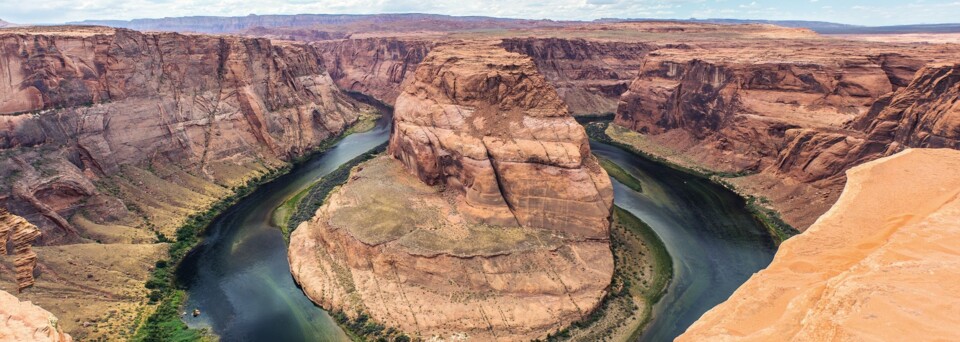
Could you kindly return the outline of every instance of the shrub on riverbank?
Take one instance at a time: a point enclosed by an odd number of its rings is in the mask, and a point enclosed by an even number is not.
[[[658,302],[665,292],[673,274],[672,260],[663,242],[652,229],[641,220],[625,210],[615,206],[610,232],[615,268],[609,292],[596,309],[581,320],[568,327],[547,336],[546,341],[591,340],[636,340],[650,321],[653,305]]]
[[[205,339],[207,333],[200,330],[189,329],[180,317],[179,310],[185,295],[184,291],[178,288],[175,282],[174,270],[188,252],[200,242],[202,232],[220,213],[251,193],[260,185],[270,181],[290,171],[290,165],[280,168],[271,170],[247,181],[244,185],[234,189],[234,193],[214,203],[205,211],[189,216],[185,223],[176,231],[176,239],[169,245],[168,259],[157,262],[145,286],[150,290],[148,297],[150,304],[158,303],[156,309],[139,327],[133,341],[192,341]],[[160,241],[169,241],[165,236]]]
[[[343,184],[348,180],[351,170],[358,165],[372,158],[386,150],[387,143],[384,143],[360,155],[345,163],[290,199],[280,206],[291,213],[284,223],[281,217],[280,227],[286,240],[288,240],[291,233],[299,224],[308,220],[313,217],[316,212],[323,203],[331,191],[337,187]]]
[[[749,175],[749,172],[732,173],[728,172],[717,172],[703,169],[684,167],[668,160],[645,152],[633,146],[612,139],[606,132],[611,122],[595,121],[586,125],[585,129],[590,139],[617,147],[643,158],[658,162],[676,170],[707,179],[730,190],[739,195],[745,200],[748,211],[752,213],[755,219],[767,229],[777,244],[782,242],[799,233],[797,229],[782,220],[779,212],[761,205],[768,200],[764,198],[741,194],[732,184],[723,179],[741,177]]]

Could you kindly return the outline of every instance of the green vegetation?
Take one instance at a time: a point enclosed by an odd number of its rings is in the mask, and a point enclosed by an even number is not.
[[[335,311],[330,314],[336,322],[341,326],[353,341],[378,341],[409,342],[413,340],[403,333],[392,328],[388,328],[370,319],[369,315],[361,312],[356,318],[351,318],[341,311]]]
[[[597,158],[600,164],[607,172],[610,176],[629,188],[637,192],[643,192],[641,182],[628,172],[615,163],[607,159],[598,156]]]
[[[134,341],[191,341],[213,339],[206,331],[189,329],[179,316],[180,307],[185,295],[184,291],[176,286],[174,275],[175,268],[187,253],[201,241],[200,235],[215,217],[263,184],[289,171],[290,166],[269,171],[247,181],[245,185],[234,189],[233,194],[214,203],[205,211],[190,216],[176,232],[176,239],[170,245],[168,251],[168,260],[158,261],[145,286],[150,290],[148,297],[151,304],[157,304],[156,310],[141,324],[133,338]],[[166,236],[158,235],[160,242],[171,241]]]
[[[799,231],[782,220],[779,213],[762,205],[767,201],[765,198],[759,198],[752,196],[748,196],[746,200],[746,207],[751,212],[755,219],[767,229],[775,239],[775,241],[778,245],[791,237],[800,233]]]
[[[358,165],[385,151],[387,144],[385,143],[345,163],[304,190],[292,197],[275,210],[274,215],[281,214],[287,217],[274,217],[274,222],[277,222],[283,233],[285,239],[289,240],[290,233],[301,223],[312,218],[316,211],[323,203],[331,191],[348,180],[351,170]]]
[[[743,196],[734,186],[724,179],[731,178],[736,178],[750,175],[749,171],[736,173],[712,171],[698,168],[691,168],[678,165],[658,156],[652,155],[640,150],[633,146],[616,141],[609,136],[606,132],[610,122],[592,122],[584,127],[590,139],[618,147],[644,158],[661,163],[679,171],[684,172],[708,179],[715,183]],[[746,208],[754,215],[755,219],[765,227],[778,244],[795,235],[799,234],[798,230],[782,220],[780,213],[761,204],[768,202],[765,198],[759,198],[748,194],[744,198],[746,202]],[[615,176],[613,171],[606,170],[615,178],[622,183],[627,184]]]
[[[591,314],[567,328],[548,335],[546,341],[591,340],[636,340],[650,321],[653,304],[658,302],[665,292],[673,274],[672,260],[664,244],[651,228],[629,212],[618,207],[614,207],[613,222],[611,226],[611,246],[614,254],[615,270],[609,293]]]
[[[587,114],[575,115],[574,118],[576,121],[582,125],[585,125],[594,122],[608,122],[612,121],[615,117],[615,113],[608,112],[606,113],[599,113]]]

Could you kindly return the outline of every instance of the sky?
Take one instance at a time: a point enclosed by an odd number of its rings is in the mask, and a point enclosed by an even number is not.
[[[133,19],[200,15],[229,16],[314,13],[334,14],[409,13],[429,13],[455,15],[477,15],[516,18],[570,20],[591,20],[601,18],[661,18],[665,19],[716,18],[786,20],[814,20],[873,26],[930,23],[960,23],[960,0],[621,0],[556,0],[546,1],[524,0],[304,0],[6,0],[0,0],[0,19],[15,23],[59,23],[89,19]]]

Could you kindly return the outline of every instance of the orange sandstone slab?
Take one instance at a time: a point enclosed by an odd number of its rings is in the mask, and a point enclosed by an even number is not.
[[[724,340],[768,341],[773,340],[814,341],[839,340],[960,340],[960,256],[960,151],[941,149],[911,149],[898,154],[861,165],[850,170],[846,187],[837,204],[804,233],[785,242],[768,268],[756,274],[726,301],[705,314],[680,337],[679,341]]]

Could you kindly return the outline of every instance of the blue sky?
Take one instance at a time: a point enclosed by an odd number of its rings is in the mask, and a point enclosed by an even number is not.
[[[343,13],[405,13],[414,12],[456,15],[480,15],[517,18],[589,20],[606,17],[633,18],[724,18],[790,20],[816,20],[865,25],[885,25],[960,22],[960,0],[725,0],[565,0],[543,1],[515,0],[488,0],[484,1],[452,0],[428,1],[422,0],[152,0],[0,0],[0,19],[16,23],[57,23],[87,19],[124,19],[198,15],[237,16],[252,14]]]

